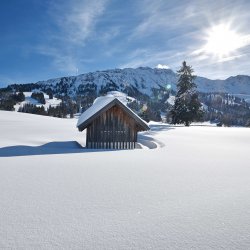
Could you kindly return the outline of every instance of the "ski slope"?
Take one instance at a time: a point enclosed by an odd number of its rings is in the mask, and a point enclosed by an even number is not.
[[[42,104],[40,103],[35,99],[31,97],[32,93],[33,92],[23,92],[25,97],[25,100],[22,102],[18,103],[15,105],[14,106],[15,111],[18,111],[20,107],[24,106],[26,104],[32,104],[38,107],[39,107],[43,106],[45,109],[46,110],[50,107],[55,107],[59,106],[62,101],[63,100],[53,97],[51,100],[47,94],[43,93],[44,94],[45,104]]]
[[[14,112],[0,111],[0,249],[177,249],[250,249],[250,241],[250,128],[229,128],[206,126],[185,127],[151,123],[151,131],[138,135],[143,149],[127,150],[86,150],[78,145],[84,145],[84,133],[77,132],[75,119],[62,119]]]

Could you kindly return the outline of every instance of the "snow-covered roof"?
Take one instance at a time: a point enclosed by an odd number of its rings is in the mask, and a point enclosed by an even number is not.
[[[87,120],[92,116],[103,108],[108,104],[114,100],[115,98],[116,97],[109,95],[111,96],[103,96],[96,98],[92,106],[86,110],[86,111],[82,113],[78,120],[77,125],[77,127],[81,125],[81,124]]]
[[[101,114],[101,113],[106,111],[113,106],[117,104],[117,105],[121,107],[141,125],[145,130],[146,130],[150,129],[146,122],[142,119],[128,107],[122,102],[119,99],[112,95],[105,95],[107,96],[103,96],[96,98],[92,106],[82,113],[78,120],[77,125],[78,129],[82,131],[86,128],[89,123]]]

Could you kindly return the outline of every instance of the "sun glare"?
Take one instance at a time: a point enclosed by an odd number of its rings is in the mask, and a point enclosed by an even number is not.
[[[221,24],[219,25],[214,26],[209,30],[208,30],[206,39],[207,43],[204,47],[204,51],[208,54],[212,54],[221,58],[225,56],[228,56],[242,46],[242,41],[241,36],[231,29],[229,25]]]

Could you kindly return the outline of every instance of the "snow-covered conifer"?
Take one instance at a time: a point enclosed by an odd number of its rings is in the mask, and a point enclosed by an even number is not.
[[[177,85],[177,92],[174,105],[171,111],[172,121],[173,124],[179,124],[184,123],[188,127],[192,121],[199,120],[202,116],[203,112],[201,108],[202,106],[198,99],[198,95],[196,92],[196,85],[194,82],[195,76],[193,75],[193,71],[192,67],[187,65],[185,61],[184,61],[179,71],[177,71],[179,77]]]

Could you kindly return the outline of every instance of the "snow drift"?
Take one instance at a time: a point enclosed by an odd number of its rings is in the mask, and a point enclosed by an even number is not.
[[[82,148],[80,152],[55,154],[52,153],[5,157],[0,157],[0,249],[7,249],[250,249],[250,243],[250,208],[250,173],[249,162],[250,130],[246,128],[223,128],[204,126],[185,127],[151,123],[151,131],[141,134],[142,139],[152,138],[159,144],[154,150],[145,149],[109,151],[87,151]],[[76,120],[63,119],[0,111],[0,154],[7,148],[19,145],[37,147],[56,141],[63,143],[69,141],[81,141],[83,135],[75,129]],[[51,147],[60,149],[60,143]]]

